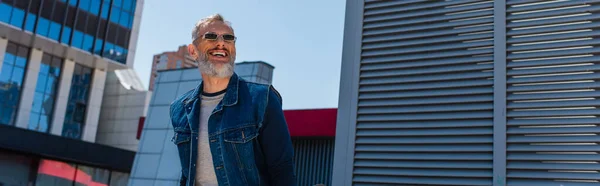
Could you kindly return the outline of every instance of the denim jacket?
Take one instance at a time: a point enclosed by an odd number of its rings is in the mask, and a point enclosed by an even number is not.
[[[296,175],[294,171],[293,149],[289,133],[282,109],[282,100],[279,94],[272,86],[248,82],[239,77],[234,73],[230,79],[226,92],[222,100],[215,108],[209,118],[208,125],[209,144],[217,180],[220,186],[235,186],[248,185],[252,186],[265,185],[288,186],[296,185]],[[195,181],[198,146],[199,120],[202,86],[202,82],[196,88],[182,95],[172,102],[170,109],[170,116],[175,134],[172,140],[178,149],[182,170],[180,186],[195,186]]]

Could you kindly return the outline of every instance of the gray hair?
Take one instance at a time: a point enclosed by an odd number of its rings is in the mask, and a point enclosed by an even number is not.
[[[233,29],[230,22],[226,21],[220,14],[215,14],[204,18],[198,21],[192,31],[192,41],[195,41],[198,37],[200,35],[199,30],[204,27],[210,23],[216,22],[220,22],[224,23],[230,27],[233,32]]]

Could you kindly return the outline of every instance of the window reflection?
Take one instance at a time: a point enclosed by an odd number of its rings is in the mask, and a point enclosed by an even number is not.
[[[126,186],[129,178],[129,174],[120,172],[83,165],[64,162],[55,160],[41,159],[37,171],[36,186],[69,186],[73,185],[82,186],[109,186]],[[0,155],[0,163],[3,161]]]
[[[58,41],[59,40],[61,25],[55,22],[51,22],[50,26],[49,31],[48,37],[51,39]]]
[[[62,186],[73,185],[73,180],[75,180],[76,169],[73,167],[77,166],[74,164],[57,161],[52,160],[42,159],[39,164],[38,172],[37,173],[36,186]]]
[[[20,28],[23,26],[24,19],[25,15],[25,11],[22,9],[14,8],[12,14],[10,24]]]
[[[25,157],[17,155],[7,154],[9,153],[2,152],[0,155],[0,185],[9,186],[28,186],[28,181],[29,183],[31,169],[32,159]]]
[[[78,64],[76,64],[74,70],[72,78],[71,87],[69,98],[67,105],[67,111],[65,115],[65,119],[62,134],[63,136],[76,139],[80,139],[82,134],[83,125],[85,124],[85,119],[87,106],[87,102],[89,98],[88,90],[90,89],[91,83],[92,69]]]
[[[58,82],[60,74],[55,72],[59,72],[62,65],[62,59],[48,54],[43,54],[40,66],[40,70],[38,76],[38,81],[36,86],[32,109],[30,114],[29,129],[41,132],[48,132],[50,122],[51,124],[54,105],[54,101],[56,93],[58,86]]]
[[[131,29],[133,24],[134,14],[136,7],[136,0],[31,0],[13,1],[3,0],[0,3],[0,21],[23,29],[62,43],[87,51],[94,53],[121,63],[125,63]],[[110,42],[113,46],[106,45],[107,49],[102,42]]]
[[[61,39],[61,42],[66,44],[70,43],[71,28],[67,27],[63,27],[63,31]]]
[[[12,6],[9,5],[5,3],[0,3],[0,21],[8,23],[10,21],[10,17],[12,12]]]
[[[36,32],[38,34],[43,36],[47,36],[48,34],[49,23],[48,19],[44,18],[40,18],[38,21]]]
[[[110,171],[103,169],[90,167],[88,166],[78,165],[77,168],[78,168],[75,180],[77,180],[78,184],[76,185],[87,186],[107,186],[109,181]]]
[[[129,178],[129,174],[120,172],[113,171],[111,174],[110,186],[127,186]]]
[[[29,49],[11,42],[8,42],[0,74],[0,124],[9,125],[13,125],[16,111],[16,107],[18,104],[24,73],[24,67],[26,66]]]
[[[76,29],[73,33],[71,45],[78,48],[82,48],[83,37],[83,33],[77,30]]]
[[[28,14],[26,20],[25,26],[25,30],[32,32],[34,31],[35,22],[37,17],[35,14],[29,13]]]

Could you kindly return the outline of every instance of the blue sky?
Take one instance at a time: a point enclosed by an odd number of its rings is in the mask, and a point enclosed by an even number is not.
[[[217,1],[201,0],[145,0],[134,68],[147,88],[153,55],[166,51],[175,51],[179,45],[191,43],[191,31],[195,22],[202,18],[215,13],[220,13],[227,20],[231,22],[238,40],[236,44],[237,50],[237,62],[262,60],[275,66],[273,84],[284,97],[284,109],[333,108],[337,107],[340,75],[343,31],[345,11],[345,0],[221,0]]]

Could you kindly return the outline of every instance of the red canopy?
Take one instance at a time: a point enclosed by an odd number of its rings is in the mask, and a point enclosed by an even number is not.
[[[329,109],[314,109],[292,110],[284,110],[284,113],[289,130],[292,137],[334,137],[335,135],[337,114],[337,108],[331,108]]]

